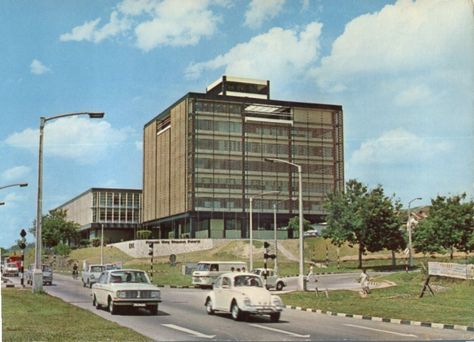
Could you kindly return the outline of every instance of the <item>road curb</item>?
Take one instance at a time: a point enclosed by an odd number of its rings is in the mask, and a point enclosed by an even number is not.
[[[302,308],[302,307],[286,305],[287,309],[324,314],[334,316],[350,318],[383,322],[397,324],[418,326],[434,328],[441,329],[456,330],[460,330],[465,331],[474,332],[474,327],[465,326],[461,325],[445,324],[441,323],[427,322],[414,321],[401,319],[389,318],[385,318],[362,315],[341,313],[310,308]]]
[[[154,285],[160,288],[175,288],[179,289],[184,288],[188,289],[189,288],[196,288],[193,286],[185,285],[181,286],[175,285],[170,285],[156,284],[158,285]]]

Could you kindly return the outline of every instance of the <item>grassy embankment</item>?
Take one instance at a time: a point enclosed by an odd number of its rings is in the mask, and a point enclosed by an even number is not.
[[[3,341],[10,341],[14,342],[23,341],[149,341],[149,339],[127,328],[122,327],[117,324],[99,317],[99,316],[77,307],[66,303],[60,299],[44,294],[33,294],[30,289],[23,289],[7,288],[2,290],[2,297]]]
[[[423,298],[418,298],[423,287],[424,277],[422,272],[411,273],[400,272],[376,279],[377,281],[384,280],[394,282],[396,286],[373,290],[366,298],[361,298],[357,291],[330,291],[328,298],[324,295],[318,295],[314,292],[297,292],[280,295],[286,305],[299,306],[303,308],[311,308],[340,313],[363,315],[386,318],[392,318],[425,322],[430,322],[462,325],[474,327],[474,316],[473,312],[474,304],[474,282],[449,279],[436,279],[431,281],[431,285],[435,292],[433,297],[426,291]]]
[[[203,260],[239,260],[248,262],[248,241],[243,240],[231,240],[210,250],[200,251],[177,255],[177,266],[171,267],[169,263],[169,256],[154,258],[154,283],[164,285],[191,285],[191,276],[181,274],[182,265],[188,262],[197,262]],[[358,272],[357,249],[344,244],[339,250],[328,241],[321,238],[310,238],[305,240],[305,272],[307,272],[310,260],[315,261],[319,267],[315,267],[314,272],[326,273],[331,272]],[[150,267],[148,258],[134,259],[117,249],[107,246],[104,250],[104,262],[111,262],[123,261],[124,267],[139,268],[149,271]],[[385,251],[376,253],[369,253],[364,257],[363,264],[369,270],[392,270],[391,252]],[[82,266],[82,260],[86,260],[90,263],[98,263],[100,259],[100,248],[89,247],[72,251],[69,260],[77,260]],[[298,274],[298,262],[287,258],[280,251],[278,260],[280,276],[293,275]],[[254,267],[263,267],[263,258],[264,251],[262,241],[255,240],[254,245]],[[298,256],[298,240],[285,240],[278,243],[294,256]],[[404,269],[407,259],[397,254],[397,269]],[[419,256],[415,261],[415,265],[427,260]],[[269,261],[268,267],[273,267],[273,261]],[[69,273],[70,268],[66,268]],[[330,260],[327,264],[326,259]]]

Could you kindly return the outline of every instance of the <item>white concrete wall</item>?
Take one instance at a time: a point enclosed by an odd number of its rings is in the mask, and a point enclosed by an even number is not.
[[[154,256],[168,256],[172,254],[180,254],[211,249],[229,240],[211,239],[151,239],[149,240],[135,240],[110,244],[109,245],[117,248],[134,258],[149,258],[148,252],[149,248],[147,241],[154,241]]]

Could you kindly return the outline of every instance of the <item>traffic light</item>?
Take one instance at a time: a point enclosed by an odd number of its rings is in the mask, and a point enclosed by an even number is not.
[[[24,250],[26,247],[26,241],[25,237],[27,234],[25,230],[23,228],[20,233],[21,238],[18,242],[18,245],[20,249]]]
[[[265,251],[264,254],[264,259],[269,259],[267,258],[273,259],[277,258],[275,254],[270,254],[270,245],[269,243],[265,241],[264,244]]]
[[[149,248],[148,254],[149,256],[153,256],[154,252],[154,244],[153,242],[149,242],[148,244]]]

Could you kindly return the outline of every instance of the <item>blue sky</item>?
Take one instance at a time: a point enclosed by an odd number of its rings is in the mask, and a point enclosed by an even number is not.
[[[272,99],[339,104],[344,108],[345,164],[346,180],[356,178],[371,187],[380,184],[406,206],[412,198],[423,197],[417,204],[428,204],[433,196],[467,193],[471,199],[474,193],[474,114],[473,69],[474,39],[472,2],[468,0],[383,1],[345,0],[283,1],[174,0],[72,1],[47,0],[39,1],[6,0],[0,2],[0,101],[2,105],[0,131],[0,186],[20,182],[29,182],[29,187],[0,189],[0,201],[7,203],[0,207],[0,246],[7,247],[15,242],[21,229],[31,226],[36,211],[37,161],[39,117],[71,112],[103,111],[107,114],[102,121],[79,117],[48,122],[45,132],[44,183],[43,206],[44,212],[93,187],[142,188],[142,132],[144,124],[188,91],[204,92],[206,86],[223,74],[271,80]]]

